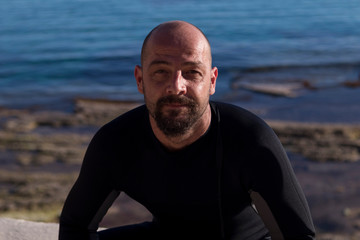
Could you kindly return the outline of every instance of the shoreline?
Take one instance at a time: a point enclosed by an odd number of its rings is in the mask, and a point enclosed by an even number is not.
[[[339,82],[333,82],[325,78],[322,82],[315,78],[305,78],[301,80],[294,80],[286,78],[282,81],[278,81],[270,76],[261,74],[259,79],[254,79],[250,76],[239,76],[226,74],[223,78],[218,80],[216,94],[211,96],[211,100],[231,103],[252,111],[264,119],[271,120],[297,122],[330,123],[342,123],[346,124],[351,123],[355,124],[360,123],[360,106],[358,103],[358,97],[360,93],[360,72],[358,78],[345,78]],[[0,109],[8,109],[27,110],[30,112],[44,112],[48,111],[65,112],[71,114],[75,112],[81,101],[89,103],[92,102],[97,105],[102,103],[108,108],[112,102],[114,105],[122,103],[126,109],[126,104],[143,103],[143,96],[137,92],[137,90],[121,92],[121,87],[116,87],[111,94],[100,91],[90,93],[86,91],[63,92],[55,93],[45,92],[31,95],[16,94],[4,95],[0,102]],[[87,107],[92,106],[87,103]],[[28,100],[24,101],[25,96]]]
[[[75,98],[72,112],[30,109],[32,108],[18,109],[0,108],[0,136],[3,140],[3,146],[1,150],[12,149],[6,139],[21,135],[30,138],[32,142],[41,137],[49,137],[48,141],[53,141],[61,145],[66,145],[66,138],[69,142],[74,141],[86,147],[89,140],[96,131],[99,128],[123,113],[143,104],[143,102],[85,98]],[[286,149],[291,152],[301,155],[310,160],[317,162],[355,162],[360,160],[360,123],[348,122],[325,122],[278,120],[264,118],[259,115],[275,132]],[[67,150],[79,157],[84,153],[78,153],[68,145]],[[55,149],[44,149],[50,151]],[[21,145],[19,149],[12,150],[21,150]],[[48,136],[55,136],[52,138]]]
[[[24,219],[56,222],[66,196],[77,176],[85,150],[92,137],[99,127],[124,112],[142,104],[141,102],[78,98],[75,103],[73,112],[66,112],[30,109],[16,109],[0,108],[0,162],[1,166],[0,197],[0,211],[3,216],[16,216]],[[308,199],[316,227],[322,232],[331,234],[338,233],[358,234],[360,227],[360,209],[357,204],[360,200],[360,150],[360,124],[344,123],[317,123],[271,120],[265,120],[274,130],[287,151],[299,180]],[[104,227],[126,224],[149,219],[150,215],[144,208],[122,194],[110,209],[102,223]],[[40,212],[49,212],[48,216],[40,216]]]

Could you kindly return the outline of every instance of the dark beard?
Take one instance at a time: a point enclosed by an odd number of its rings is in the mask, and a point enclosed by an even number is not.
[[[166,135],[172,137],[180,136],[186,133],[194,124],[200,117],[201,115],[199,112],[198,105],[195,100],[189,98],[184,96],[179,96],[172,95],[166,96],[161,98],[157,101],[154,113],[151,113],[153,118],[154,118],[159,129]],[[169,111],[165,114],[162,110],[164,105],[169,104],[173,104],[171,103],[176,103],[181,104],[186,106],[188,110],[187,117],[179,119],[176,118],[182,114],[184,114],[180,110],[176,110],[176,109]]]

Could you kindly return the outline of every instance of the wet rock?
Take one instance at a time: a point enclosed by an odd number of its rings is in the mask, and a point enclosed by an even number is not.
[[[331,161],[338,162],[352,162],[360,160],[360,125],[354,125],[330,124],[300,123],[290,122],[286,123],[282,122],[270,122],[270,126],[274,129],[285,148],[289,151],[300,154],[311,160],[321,162]]]
[[[71,163],[79,163],[81,162],[87,146],[94,132],[78,134],[72,133],[56,133],[56,132],[48,134],[30,133],[16,133],[0,132],[0,145],[2,146],[0,149],[0,158],[1,156],[1,150],[11,151],[16,152],[16,157],[15,161],[24,166],[34,164],[43,164],[56,162]]]
[[[101,99],[91,99],[79,98],[75,100],[75,110],[76,118],[83,124],[102,125],[118,116],[123,113],[140,105],[140,102],[130,101],[121,101]]]
[[[7,131],[18,132],[28,132],[36,128],[37,127],[37,123],[34,119],[30,118],[23,118],[19,119],[10,119],[3,124],[3,128]]]
[[[320,240],[351,240],[354,238],[352,238],[348,235],[332,234],[322,234],[315,239]]]
[[[0,211],[4,214],[10,211],[20,212],[25,211],[46,211],[55,207],[59,212],[67,194],[75,180],[77,173],[58,174],[39,172],[27,172],[23,171],[20,175],[18,171],[10,171],[0,170]]]
[[[352,218],[359,218],[360,221],[360,208],[350,208],[348,207],[343,210],[343,214],[345,217]]]

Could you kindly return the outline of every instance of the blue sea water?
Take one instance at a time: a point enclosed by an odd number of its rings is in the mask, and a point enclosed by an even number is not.
[[[311,101],[317,101],[324,105],[335,98],[346,97],[345,106],[358,101],[359,90],[338,88],[314,93],[310,92],[299,98],[288,100],[259,95],[231,88],[232,84],[240,79],[250,80],[254,82],[268,82],[283,83],[303,81],[322,86],[336,86],[345,81],[357,81],[360,73],[360,0],[254,0],[250,1],[186,0],[176,2],[161,0],[21,0],[2,0],[0,6],[0,106],[11,107],[26,107],[37,105],[43,108],[66,108],[75,97],[86,97],[128,100],[139,100],[143,98],[137,91],[133,73],[134,66],[139,63],[142,41],[149,31],[161,22],[177,19],[191,22],[203,30],[211,42],[213,54],[213,63],[219,68],[220,74],[217,85],[217,92],[214,98],[238,103],[247,107],[266,111],[269,117],[281,116],[281,109],[312,105]],[[353,110],[360,110],[353,104]],[[270,115],[271,106],[274,111]]]

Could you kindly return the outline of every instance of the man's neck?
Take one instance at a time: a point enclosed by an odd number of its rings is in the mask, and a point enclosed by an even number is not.
[[[156,137],[165,147],[171,151],[179,150],[193,143],[201,137],[208,129],[210,125],[211,121],[211,109],[209,104],[204,113],[198,121],[187,131],[183,134],[179,136],[172,137],[164,134],[158,127],[155,120],[149,115],[151,127]]]

